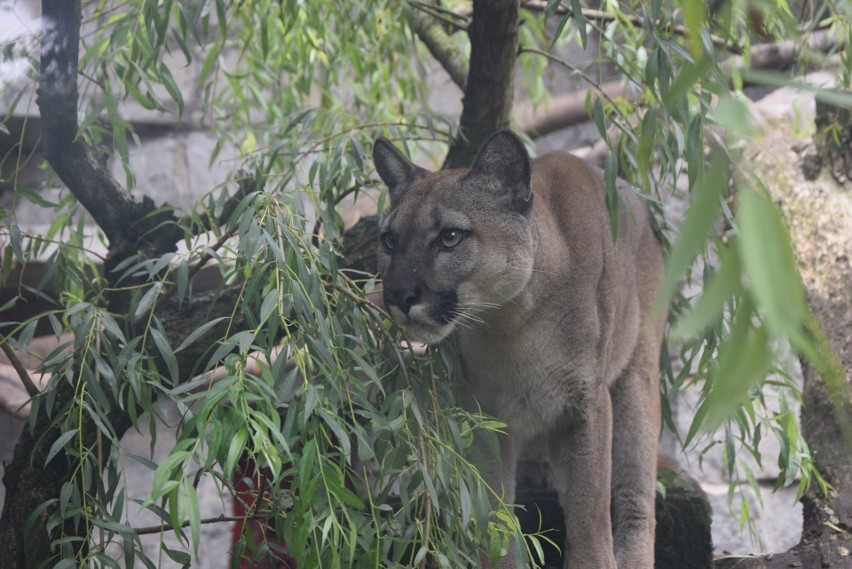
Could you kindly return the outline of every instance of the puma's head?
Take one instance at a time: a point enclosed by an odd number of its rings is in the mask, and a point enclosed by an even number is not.
[[[484,312],[504,306],[521,292],[531,276],[533,261],[533,243],[529,220],[532,211],[531,170],[529,157],[521,141],[512,132],[500,131],[485,143],[471,168],[430,172],[413,164],[387,140],[380,138],[374,143],[373,156],[376,169],[389,190],[391,207],[382,223],[377,258],[383,281],[384,300],[392,318],[412,339],[428,343],[440,341],[458,326],[472,328],[482,324]]]

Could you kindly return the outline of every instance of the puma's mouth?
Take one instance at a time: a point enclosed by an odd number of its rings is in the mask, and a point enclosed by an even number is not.
[[[390,306],[389,311],[392,319],[405,333],[409,339],[427,344],[434,344],[446,338],[455,329],[455,324],[451,319],[445,322],[438,322],[426,315],[422,306],[418,305],[411,308],[407,315],[395,306]]]
[[[458,313],[458,295],[453,291],[439,293],[432,293],[425,299],[410,306],[407,312],[386,299],[385,303],[392,319],[406,334],[411,340],[429,344],[434,344],[444,339],[455,329]]]

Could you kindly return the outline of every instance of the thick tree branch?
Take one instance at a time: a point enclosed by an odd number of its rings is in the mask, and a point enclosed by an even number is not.
[[[514,91],[514,72],[518,46],[519,0],[473,0],[473,15],[469,33],[471,44],[470,67],[464,98],[459,131],[452,143],[444,163],[445,168],[466,166],[472,162],[479,148],[491,134],[509,125],[509,118],[512,107]]]
[[[460,89],[465,90],[468,76],[468,63],[466,57],[454,44],[451,37],[444,29],[440,20],[424,9],[414,9],[411,14],[411,19],[414,31],[427,48],[431,54],[447,72],[452,80]],[[429,4],[419,3],[414,6],[422,4],[425,8]]]
[[[146,217],[156,207],[149,198],[140,203],[135,202],[130,194],[115,181],[99,160],[96,151],[79,136],[77,120],[78,97],[77,80],[81,15],[81,0],[44,0],[42,12],[43,33],[40,78],[37,101],[43,123],[43,139],[46,158],[58,176],[90,214],[103,231],[110,243],[112,254],[133,251],[140,246],[158,251],[172,250],[181,233],[175,224],[163,223],[174,221],[174,217],[168,214]]]
[[[819,30],[809,35],[803,47],[802,41],[786,40],[778,42],[755,45],[749,50],[748,54],[732,57],[722,62],[721,67],[724,74],[729,77],[734,70],[774,68],[778,69],[788,67],[798,60],[803,48],[817,52],[826,53],[841,46],[843,40],[838,38],[828,30]]]

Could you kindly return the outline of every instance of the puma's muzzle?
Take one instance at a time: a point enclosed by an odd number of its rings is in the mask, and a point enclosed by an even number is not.
[[[458,295],[453,291],[437,293],[427,291],[425,294],[422,287],[406,288],[396,288],[385,283],[384,302],[394,322],[413,340],[426,343],[434,343],[443,339],[453,331],[458,313]]]

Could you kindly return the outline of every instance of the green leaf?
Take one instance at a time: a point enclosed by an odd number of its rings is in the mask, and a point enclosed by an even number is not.
[[[544,19],[545,21],[552,17],[561,4],[561,0],[548,0],[543,12]]]
[[[807,308],[789,235],[779,212],[765,194],[752,191],[743,191],[740,196],[736,217],[740,234],[737,244],[743,268],[749,280],[749,292],[773,336],[779,338],[796,338],[802,334],[802,328]]]
[[[163,85],[166,89],[174,102],[177,103],[178,109],[178,118],[183,116],[184,103],[183,102],[183,95],[180,91],[180,87],[175,83],[175,79],[172,75],[172,73],[166,65],[160,65],[160,77],[163,81]]]
[[[172,350],[168,340],[158,327],[152,327],[148,330],[160,353],[163,360],[166,364],[173,385],[177,385],[179,381],[177,360],[174,351]]]
[[[65,445],[75,436],[78,431],[76,427],[61,434],[54,442],[51,447],[45,460],[45,467],[55,457],[57,453],[64,449]]]
[[[18,225],[14,224],[9,227],[9,235],[11,248],[15,255],[18,259],[19,263],[23,264],[27,261],[24,256],[22,245],[22,238],[20,229]]]
[[[664,102],[667,109],[671,112],[676,104],[684,100],[687,94],[700,79],[705,76],[711,67],[712,61],[709,57],[705,56],[695,62],[689,62],[677,73],[676,78],[670,87],[666,90],[661,88]],[[660,71],[664,70],[660,67]]]
[[[682,0],[683,6],[683,14],[692,53],[696,58],[702,55],[703,49],[701,39],[701,30],[706,20],[706,6],[704,0]]]
[[[646,185],[650,185],[649,172],[651,157],[654,147],[654,140],[656,135],[657,119],[657,115],[656,108],[650,108],[646,112],[642,120],[638,147],[637,152],[637,165],[640,178]],[[654,60],[654,58],[649,58],[649,62]]]
[[[139,302],[134,313],[134,321],[138,320],[144,316],[146,316],[154,304],[162,288],[162,282],[155,282],[150,288],[142,297]]]
[[[186,450],[175,450],[158,466],[154,474],[150,499],[152,501],[157,499],[169,493],[179,486],[172,478],[175,470],[183,464],[192,454]]]
[[[202,66],[199,78],[199,82],[205,82],[209,76],[212,69],[215,64],[218,63],[218,58],[223,45],[223,39],[213,44],[209,49],[211,49],[206,56]]]
[[[606,156],[604,169],[605,201],[609,216],[611,233],[613,243],[617,241],[619,227],[620,199],[617,187],[618,163],[616,151],[610,151]]]
[[[700,179],[692,193],[692,200],[685,218],[681,226],[677,240],[669,256],[665,274],[658,301],[658,307],[665,306],[676,288],[679,280],[704,246],[705,240],[712,227],[721,208],[721,197],[727,188],[728,178],[728,163],[727,156],[720,152],[713,157],[704,177]]]
[[[575,20],[580,37],[581,46],[585,49],[587,45],[586,20],[582,10],[582,7],[579,0],[571,0],[571,5],[572,7],[571,14]]]
[[[791,79],[789,75],[775,71],[760,69],[742,71],[743,79],[749,82],[776,87],[789,87],[804,92],[813,93],[818,100],[843,108],[852,109],[852,95],[847,91],[827,88],[800,80]]]
[[[688,186],[691,190],[699,178],[703,176],[705,172],[704,163],[704,150],[703,121],[701,115],[695,115],[690,122],[687,132],[686,149],[686,155],[688,172]]]
[[[181,302],[186,298],[189,282],[189,270],[187,262],[181,262],[177,267],[177,293],[178,301]]]
[[[716,108],[715,114],[718,122],[724,126],[730,133],[734,134],[743,135],[750,132],[750,118],[748,109],[745,103],[738,97],[728,95],[721,98]]]
[[[244,452],[249,433],[246,426],[242,426],[236,432],[230,442],[229,445],[223,472],[228,475],[233,472],[236,464],[243,452]]]
[[[735,245],[719,250],[720,265],[713,277],[706,286],[701,296],[688,313],[679,318],[671,334],[672,339],[682,340],[702,332],[722,317],[725,303],[741,290],[741,268]]]
[[[609,147],[609,137],[606,128],[604,111],[602,102],[600,98],[595,98],[591,110],[591,116],[595,124],[602,139],[606,141]]]
[[[103,311],[99,311],[98,317],[105,330],[122,343],[126,342],[125,336],[115,319],[110,313]]]
[[[201,522],[199,502],[196,490],[189,478],[185,478],[183,485],[183,494],[186,499],[185,501],[187,508],[187,515],[189,519],[191,536],[193,550],[198,556],[201,533]]]
[[[769,343],[769,337],[764,327],[755,327],[753,321],[754,313],[749,303],[744,303],[737,312],[730,336],[720,350],[717,366],[712,374],[712,387],[705,402],[707,409],[705,428],[712,431],[719,426],[725,418],[729,417],[747,397],[749,390],[763,380],[771,368],[773,357]]]
[[[165,552],[171,560],[186,568],[190,567],[192,559],[191,555],[187,552],[170,548],[164,544],[162,547]],[[181,533],[179,528],[175,528],[174,527],[176,534]]]
[[[467,485],[463,480],[459,480],[460,502],[461,500],[462,527],[466,528],[471,518],[472,508],[472,504],[470,494]]]
[[[209,331],[212,328],[221,322],[228,319],[226,317],[219,317],[207,322],[188,335],[174,351],[176,353],[181,351],[196,341]]]

